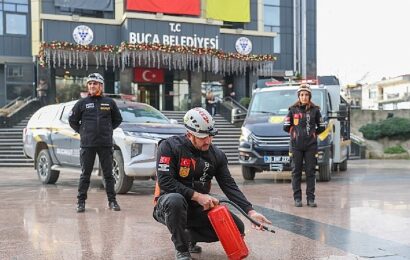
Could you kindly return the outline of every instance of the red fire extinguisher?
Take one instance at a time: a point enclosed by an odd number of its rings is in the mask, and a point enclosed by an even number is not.
[[[230,260],[239,260],[248,257],[249,251],[242,236],[239,231],[226,205],[218,205],[208,212],[208,217],[224,249],[227,256]],[[233,205],[253,223],[256,225],[260,226],[264,229],[270,231],[274,233],[275,231],[271,230],[252,219],[241,209],[237,205],[230,201],[224,200],[220,200],[220,202],[228,203]]]

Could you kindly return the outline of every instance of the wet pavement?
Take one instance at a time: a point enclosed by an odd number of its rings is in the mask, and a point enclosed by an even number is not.
[[[246,219],[242,218],[246,225],[246,242],[250,251],[248,259],[410,259],[410,164],[406,161],[357,160],[349,162],[348,171],[334,174],[331,181],[326,183],[316,183],[316,194],[317,208],[307,207],[305,201],[302,208],[293,207],[291,187],[288,174],[263,173],[258,175],[254,181],[243,181],[239,166],[230,167],[238,184],[257,210],[261,212],[272,221],[276,234],[253,230]],[[62,172],[56,185],[41,185],[34,170],[30,168],[2,168],[0,183],[0,259],[174,259],[174,251],[167,228],[152,219],[152,195],[154,187],[154,181],[135,181],[132,191],[125,195],[118,195],[118,200],[122,208],[121,212],[114,212],[107,209],[106,196],[99,179],[93,178],[88,196],[85,213],[79,214],[75,212],[78,175],[68,172]],[[227,259],[219,242],[209,244],[201,243],[204,253],[192,255],[196,259]],[[221,193],[216,184],[213,187],[213,193],[220,197]],[[303,182],[302,189],[306,190]]]

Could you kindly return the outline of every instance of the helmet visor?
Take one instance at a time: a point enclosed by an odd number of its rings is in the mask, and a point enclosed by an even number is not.
[[[210,136],[212,137],[217,135],[218,131],[216,128],[212,128],[210,129],[205,131],[203,130],[196,131],[194,128],[190,127],[189,126],[185,124],[186,129],[193,135],[199,138],[204,138]]]

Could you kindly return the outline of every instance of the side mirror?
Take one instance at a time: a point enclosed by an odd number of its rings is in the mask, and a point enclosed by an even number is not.
[[[338,119],[341,121],[346,121],[348,116],[348,107],[346,103],[341,103],[340,105],[339,103]]]

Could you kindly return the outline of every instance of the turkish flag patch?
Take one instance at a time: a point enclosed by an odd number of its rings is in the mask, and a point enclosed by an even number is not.
[[[180,165],[182,167],[190,167],[191,161],[191,159],[189,158],[181,158]]]
[[[170,163],[170,159],[172,158],[165,156],[161,156],[160,159],[159,163],[161,164],[165,164],[169,165]]]

